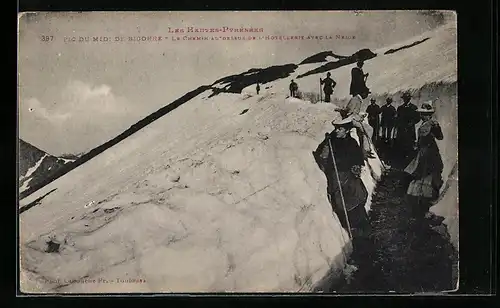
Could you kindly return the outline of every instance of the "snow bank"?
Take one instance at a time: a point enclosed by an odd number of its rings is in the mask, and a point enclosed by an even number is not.
[[[330,122],[338,115],[331,104],[313,105],[297,101],[284,102],[284,96],[275,95],[247,97],[242,95],[221,94],[211,99],[194,99],[76,169],[22,200],[25,205],[53,188],[58,189],[43,199],[41,204],[21,215],[21,263],[25,274],[34,276],[21,284],[24,291],[95,292],[119,292],[128,289],[123,284],[83,283],[67,283],[83,278],[107,281],[118,278],[136,278],[147,281],[134,287],[145,292],[252,292],[283,292],[310,291],[317,282],[329,275],[336,276],[343,267],[350,250],[348,235],[333,212],[326,196],[326,179],[313,158],[312,152],[332,128]],[[42,252],[49,238],[60,244],[59,253]],[[177,121],[194,117],[197,121]],[[95,200],[90,208],[84,206]],[[240,115],[245,108],[250,110]]]
[[[444,165],[443,176],[444,184],[441,190],[441,195],[439,200],[430,210],[436,214],[445,218],[444,222],[447,226],[452,244],[458,249],[459,222],[458,195],[458,116],[457,89],[457,82],[450,84],[436,84],[423,87],[418,93],[419,99],[423,101],[432,98],[437,99],[435,104],[436,112],[435,116],[442,128],[444,136],[443,141],[437,141]]]

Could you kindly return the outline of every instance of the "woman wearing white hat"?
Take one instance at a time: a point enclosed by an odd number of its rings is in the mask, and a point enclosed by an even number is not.
[[[404,171],[411,175],[412,179],[407,190],[407,196],[412,205],[416,218],[420,218],[428,212],[431,202],[437,198],[443,182],[441,174],[443,170],[443,163],[436,140],[443,140],[443,135],[442,130],[438,122],[432,118],[435,110],[431,101],[423,103],[417,111],[420,115],[422,123],[418,129],[417,135],[417,155],[408,165]]]

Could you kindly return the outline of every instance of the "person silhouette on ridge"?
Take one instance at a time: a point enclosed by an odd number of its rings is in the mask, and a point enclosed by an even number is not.
[[[290,93],[290,97],[292,97],[296,98],[297,96],[298,86],[296,82],[292,79],[290,84],[289,87]]]
[[[371,93],[369,89],[366,85],[366,80],[369,75],[368,73],[365,74],[362,68],[364,66],[364,62],[361,60],[357,62],[357,66],[352,69],[351,74],[350,95],[355,96],[362,93],[366,92],[369,94]]]
[[[320,85],[324,85],[323,90],[325,95],[325,99],[324,102],[330,102],[330,97],[333,92],[334,87],[335,89],[336,83],[331,77],[330,79],[331,73],[329,72],[328,71],[327,76],[325,79],[321,79],[320,77]]]

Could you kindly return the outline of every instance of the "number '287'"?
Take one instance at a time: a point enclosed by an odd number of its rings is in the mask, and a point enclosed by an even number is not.
[[[53,36],[42,35],[41,38],[42,41],[45,42],[53,41],[54,36],[53,38]]]

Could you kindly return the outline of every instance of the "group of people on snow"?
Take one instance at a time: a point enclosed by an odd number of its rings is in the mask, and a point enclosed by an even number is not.
[[[436,141],[444,139],[440,124],[432,117],[435,111],[432,102],[424,102],[419,108],[411,102],[412,97],[409,92],[404,92],[401,98],[403,102],[397,109],[392,105],[392,98],[387,98],[385,104],[381,107],[376,104],[376,100],[372,98],[365,112],[360,111],[363,102],[371,93],[366,84],[367,75],[362,70],[363,62],[359,61],[351,73],[350,93],[352,97],[344,108],[335,109],[342,115],[339,119],[332,121],[333,129],[313,154],[318,164],[327,177],[327,190],[329,199],[344,228],[348,229],[355,238],[369,230],[370,224],[364,207],[368,194],[360,176],[367,160],[375,157],[375,145],[381,132],[383,142],[391,141],[395,132],[395,152],[405,166],[402,170],[411,178],[407,190],[408,205],[416,217],[423,217],[427,215],[431,202],[436,199],[443,184],[442,178],[443,164]],[[349,133],[354,128],[359,140],[359,146]],[[328,89],[325,93],[325,101],[331,99],[326,93],[332,94]],[[322,84],[335,84],[325,80]],[[368,126],[364,121],[367,116]]]
[[[411,153],[413,146],[416,141],[415,125],[421,121],[420,113],[417,110],[417,106],[411,102],[411,95],[408,91],[401,96],[403,103],[396,109],[392,104],[394,100],[390,97],[387,98],[385,104],[381,107],[376,103],[376,99],[372,98],[366,110],[368,117],[368,121],[374,132],[371,139],[374,143],[378,142],[381,134],[381,140],[385,143],[391,143],[395,140],[400,152],[403,157],[407,158]]]
[[[381,107],[376,103],[376,99],[372,98],[370,101],[370,105],[367,107],[366,112],[368,115],[368,121],[369,125],[373,128],[374,132],[372,136],[372,141],[375,143],[380,140],[386,143],[390,143],[392,139],[396,122],[396,118],[397,112],[396,108],[392,105],[393,101],[392,97],[388,97],[385,102],[385,104]],[[405,126],[407,123],[400,121],[401,126]]]

